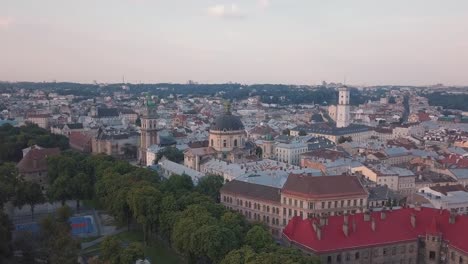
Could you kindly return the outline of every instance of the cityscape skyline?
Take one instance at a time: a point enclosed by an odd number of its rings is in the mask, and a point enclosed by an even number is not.
[[[54,0],[47,0],[39,2],[9,1],[2,3],[0,14],[0,34],[2,63],[0,67],[0,81],[65,81],[90,83],[94,81],[112,83],[120,82],[123,76],[130,83],[184,83],[189,80],[205,83],[235,82],[248,84],[259,83],[316,84],[322,81],[343,82],[358,85],[428,85],[440,83],[448,85],[467,85],[468,78],[462,71],[468,67],[468,20],[468,2],[455,0],[445,4],[439,1],[394,1],[386,3],[364,0],[350,2],[338,1],[333,2],[265,0],[201,1],[152,1],[146,0],[98,1],[65,2]]]

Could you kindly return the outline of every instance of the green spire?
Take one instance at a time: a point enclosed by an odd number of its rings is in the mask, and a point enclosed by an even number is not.
[[[146,103],[146,106],[149,107],[154,107],[156,106],[154,101],[152,99],[150,95],[148,93],[146,96],[146,101],[145,99]]]
[[[231,103],[229,101],[225,101],[227,102],[224,102],[224,107],[226,115],[227,114],[231,114]]]

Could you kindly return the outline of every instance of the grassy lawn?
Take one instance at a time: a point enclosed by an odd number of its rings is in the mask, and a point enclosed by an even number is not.
[[[145,254],[153,263],[176,264],[185,264],[186,262],[185,260],[175,253],[172,249],[168,247],[160,241],[154,240],[145,248]],[[142,242],[143,236],[141,232],[137,231],[131,231],[129,232],[123,232],[114,236],[118,238],[118,239],[127,244],[131,242]],[[86,251],[93,251],[93,249],[98,249],[100,245],[96,245]]]

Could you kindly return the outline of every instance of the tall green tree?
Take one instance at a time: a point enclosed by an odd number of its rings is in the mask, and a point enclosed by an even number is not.
[[[250,247],[249,246],[245,246],[239,249],[233,250],[226,255],[220,263],[223,264],[243,264],[247,263],[253,259],[255,259],[256,255],[255,251]]]
[[[139,259],[144,259],[145,255],[144,252],[144,248],[142,244],[137,242],[132,242],[134,243],[130,243],[128,247],[127,247],[121,252],[120,257],[120,263],[123,264],[134,263]]]
[[[264,227],[260,225],[255,225],[248,231],[245,237],[245,244],[249,246],[253,249],[258,252],[264,249],[266,249],[274,245],[274,242],[272,237],[268,230]]]
[[[63,213],[57,218],[50,217],[46,218],[41,221],[41,241],[47,263],[56,264],[76,264],[78,255],[79,243],[71,236],[71,227],[68,222],[68,218],[69,214]],[[67,211],[65,208],[63,211]]]
[[[12,250],[11,245],[11,240],[12,238],[11,233],[12,225],[7,215],[2,212],[4,211],[0,211],[0,262],[5,261],[7,259],[11,257]]]
[[[178,163],[180,163],[184,161],[184,155],[182,151],[174,147],[166,147],[158,151],[157,156],[155,162],[156,164],[162,157],[166,157],[169,160]]]
[[[71,184],[72,197],[76,200],[76,207],[79,212],[80,206],[80,202],[81,200],[90,199],[93,197],[93,180],[91,176],[80,172],[73,177],[70,184]]]
[[[24,205],[30,205],[31,215],[32,219],[34,219],[34,212],[36,204],[41,204],[46,201],[45,197],[39,184],[31,182],[25,181],[21,181],[18,185],[14,202],[14,205],[21,209]]]
[[[212,198],[214,201],[219,202],[220,192],[219,194],[220,189],[223,185],[224,181],[223,177],[216,175],[208,175],[204,177],[203,177],[199,180],[198,184],[195,189],[201,193],[206,195]]]
[[[178,197],[184,194],[188,193],[192,191],[194,187],[192,179],[187,175],[183,174],[184,175],[173,175],[162,183],[161,189],[165,192],[171,193]]]
[[[4,204],[7,202],[14,196],[15,192],[16,184],[17,186],[18,173],[14,164],[12,163],[2,163],[4,164],[0,164],[0,209],[3,209]]]
[[[216,223],[216,219],[203,207],[199,205],[192,205],[182,212],[181,216],[176,222],[173,228],[171,239],[173,247],[181,253],[189,257],[190,260],[194,260],[198,257],[197,252],[200,251],[198,247],[194,247],[194,245],[192,237],[195,232],[205,225],[212,225]]]
[[[121,256],[122,248],[121,243],[116,237],[112,236],[107,236],[103,241],[100,246],[100,259],[107,262],[114,264],[118,264],[121,263]]]
[[[191,249],[198,257],[202,257],[206,256],[214,263],[219,263],[227,253],[236,248],[239,244],[233,231],[221,225],[217,224],[211,225],[203,225],[191,235],[190,245]]]
[[[162,197],[161,192],[156,188],[150,185],[140,184],[131,188],[128,194],[127,199],[128,205],[134,216],[137,222],[142,225],[144,238],[143,239],[145,245],[147,244],[149,232],[150,232],[153,226],[157,226],[158,216],[159,216]]]

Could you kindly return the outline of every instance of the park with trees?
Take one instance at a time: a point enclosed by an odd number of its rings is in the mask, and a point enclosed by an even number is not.
[[[134,166],[125,161],[117,160],[109,156],[101,155],[90,156],[66,150],[59,156],[49,157],[48,162],[50,181],[50,187],[44,195],[36,190],[34,184],[27,183],[18,178],[15,166],[11,163],[5,163],[0,166],[0,205],[12,200],[18,206],[30,205],[33,211],[34,205],[45,201],[60,202],[76,200],[76,211],[80,209],[81,202],[86,201],[107,212],[114,217],[119,226],[139,235],[137,239],[125,245],[118,238],[108,237],[99,245],[100,257],[95,259],[93,263],[127,263],[146,256],[153,245],[162,243],[178,254],[184,263],[317,263],[317,259],[303,255],[298,250],[278,246],[269,232],[261,223],[248,223],[243,215],[227,209],[219,203],[219,190],[224,182],[221,177],[212,175],[202,178],[196,187],[190,177],[185,175],[174,175],[168,179],[161,179],[155,171]],[[71,213],[69,208],[65,206],[56,214],[41,220],[41,239],[26,239],[13,243],[11,239],[11,224],[6,216],[0,215],[0,255],[6,259],[11,258],[14,250],[24,249],[23,259],[40,259],[52,263],[75,263],[79,253],[78,240],[71,236],[70,226],[66,221]],[[68,250],[59,249],[60,244]],[[26,250],[36,248],[31,252]]]

